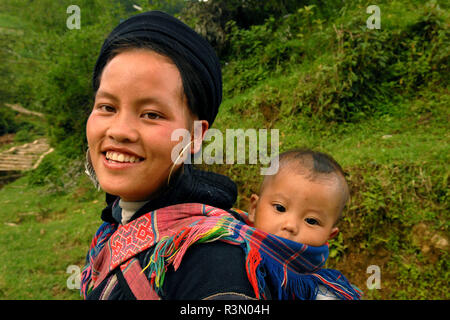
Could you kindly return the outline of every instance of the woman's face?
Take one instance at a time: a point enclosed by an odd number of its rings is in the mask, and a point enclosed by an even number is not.
[[[168,58],[148,50],[129,50],[116,55],[103,69],[99,88],[96,94],[94,106],[87,123],[87,136],[92,164],[102,189],[111,194],[120,196],[124,201],[138,201],[152,198],[166,183],[172,165],[171,154],[173,147],[180,141],[171,141],[172,132],[180,127],[190,130],[194,117],[188,108],[184,95],[181,77],[177,68]]]

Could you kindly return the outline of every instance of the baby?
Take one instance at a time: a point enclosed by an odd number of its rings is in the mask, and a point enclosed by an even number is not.
[[[279,155],[279,169],[277,174],[265,177],[260,187],[259,195],[252,194],[249,212],[249,219],[255,227],[272,234],[311,246],[321,246],[338,234],[339,230],[336,225],[349,198],[349,189],[342,168],[332,157],[323,153],[305,149],[289,151]]]

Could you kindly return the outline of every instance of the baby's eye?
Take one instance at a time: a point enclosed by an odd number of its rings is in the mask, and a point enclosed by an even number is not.
[[[306,218],[305,220],[308,224],[313,225],[319,225],[319,221],[313,218]]]
[[[148,113],[144,113],[142,117],[146,119],[150,119],[155,120],[160,118],[162,117],[158,114],[153,112],[146,112]]]
[[[285,207],[279,204],[274,204],[274,208],[279,212],[284,212],[286,211]]]

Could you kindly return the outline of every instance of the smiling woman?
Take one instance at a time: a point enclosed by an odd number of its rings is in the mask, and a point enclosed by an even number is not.
[[[156,253],[163,255],[158,248],[171,236],[175,236],[194,221],[203,209],[194,210],[187,206],[175,211],[164,210],[180,204],[196,203],[211,206],[223,216],[233,215],[231,208],[237,198],[236,185],[225,176],[196,170],[191,165],[178,163],[171,158],[172,150],[180,141],[171,141],[172,133],[179,128],[191,133],[190,141],[181,152],[196,153],[207,129],[212,125],[218,111],[222,95],[221,69],[218,59],[210,45],[191,29],[173,17],[161,12],[153,11],[133,16],[115,28],[104,43],[94,70],[93,85],[96,94],[93,108],[88,120],[86,129],[89,148],[87,160],[92,174],[106,194],[107,206],[102,213],[103,224],[95,236],[88,253],[86,266],[82,274],[82,293],[86,299],[202,299],[220,297],[247,299],[255,297],[255,292],[246,275],[245,253],[239,246],[216,242],[190,248],[186,253],[177,271],[161,264],[157,269],[153,264]],[[201,134],[193,135],[194,121],[201,124]],[[164,282],[160,281],[158,275],[167,271]]]

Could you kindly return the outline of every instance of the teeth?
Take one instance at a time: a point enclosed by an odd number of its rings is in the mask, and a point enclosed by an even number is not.
[[[132,163],[139,162],[140,160],[134,156],[117,152],[109,151],[106,152],[106,157],[108,160],[112,160],[118,162],[128,162]]]

